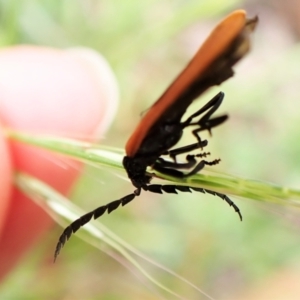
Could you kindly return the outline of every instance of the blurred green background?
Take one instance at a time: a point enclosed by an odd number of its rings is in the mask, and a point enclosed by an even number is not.
[[[295,0],[218,1],[204,0],[151,0],[147,1],[131,0],[126,1],[108,0],[14,1],[0,0],[0,42],[2,47],[20,44],[33,44],[64,48],[83,46],[97,50],[108,60],[118,80],[121,95],[118,113],[104,140],[105,144],[122,148],[140,118],[140,114],[154,102],[191,57],[216,23],[234,9],[245,8],[250,16],[259,15],[260,22],[254,35],[252,52],[235,68],[237,76],[202,97],[207,100],[221,89],[227,96],[221,110],[230,114],[229,122],[215,131],[209,150],[223,162],[215,168],[219,171],[246,178],[273,182],[282,186],[299,188],[300,148],[299,116],[300,48],[300,2]],[[100,221],[129,243],[159,263],[170,268],[202,289],[214,299],[300,299],[300,264],[299,211],[286,207],[260,203],[246,199],[232,198],[242,211],[244,218],[242,223],[227,205],[215,197],[200,194],[175,196],[169,195],[159,196],[145,193],[130,205],[104,217]],[[120,263],[75,237],[67,244],[55,265],[52,262],[53,249],[61,230],[58,226],[44,238],[2,284],[0,291],[0,299],[159,299],[157,292],[169,299],[174,299],[150,284],[141,275],[135,276]],[[87,210],[133,191],[131,184],[104,170],[86,168],[72,195],[72,199]],[[209,299],[169,275],[165,275],[158,267],[148,266],[150,274],[186,299]],[[192,112],[200,103],[196,101],[191,108]]]

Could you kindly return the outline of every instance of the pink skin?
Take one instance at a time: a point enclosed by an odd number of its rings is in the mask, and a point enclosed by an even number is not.
[[[94,138],[105,131],[111,121],[117,106],[117,91],[113,76],[104,61],[93,52],[87,50],[67,51],[41,47],[27,46],[20,46],[0,50],[0,123],[3,128],[7,127],[28,132],[74,137],[87,137]],[[80,171],[79,167],[75,169],[71,167],[65,169],[54,163],[55,155],[40,149],[8,140],[0,130],[0,276],[0,281],[17,265],[23,254],[31,248],[37,240],[51,228],[53,222],[47,214],[13,186],[13,170],[20,170],[28,173],[44,181],[63,194],[67,194]]]

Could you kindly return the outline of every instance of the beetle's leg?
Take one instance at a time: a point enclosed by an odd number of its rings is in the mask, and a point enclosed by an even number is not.
[[[200,120],[197,122],[189,124],[192,126],[197,125],[200,127],[192,131],[193,134],[200,143],[201,141],[201,139],[199,135],[198,136],[198,132],[206,130],[208,130],[209,134],[212,135],[211,130],[212,128],[217,126],[221,124],[227,120],[228,118],[228,116],[227,115],[223,115],[212,119],[210,119],[204,122],[205,121]]]
[[[152,166],[155,170],[157,165],[158,167],[159,168],[163,168],[182,169],[189,169],[195,166],[197,162],[196,158],[195,160],[195,155],[187,155],[186,158],[187,162],[185,163],[181,163],[164,160],[163,158],[159,157],[156,161],[154,165]]]
[[[166,151],[160,155],[167,155],[171,157],[174,161],[175,163],[176,161],[176,156],[181,154],[188,153],[194,150],[201,148],[202,151],[202,148],[207,146],[208,143],[207,140],[204,140],[200,143],[196,143],[185,146],[170,150]]]
[[[222,103],[224,98],[224,94],[223,92],[219,92],[216,96],[213,97],[210,101],[197,111],[189,117],[186,121],[182,123],[184,127],[189,126],[192,122],[193,119],[197,117],[206,112],[206,114],[200,119],[207,120],[212,116],[212,115],[220,106]]]
[[[158,159],[156,163],[152,166],[153,169],[158,171],[161,173],[175,177],[180,178],[184,178],[196,174],[202,170],[205,166],[206,165],[210,165],[210,166],[218,164],[220,162],[220,158],[212,161],[201,160],[198,164],[196,158],[195,160],[195,155],[187,155],[186,160],[187,158],[187,163],[179,163],[166,161],[161,158]],[[179,169],[184,169],[191,168],[194,167],[190,172],[186,173],[184,173],[178,170]]]
[[[185,128],[185,127],[198,125],[200,127],[196,129],[196,132],[197,132],[204,130],[208,130],[211,134],[211,129],[221,124],[226,121],[228,117],[227,115],[223,115],[215,118],[210,119],[210,118],[213,114],[220,106],[224,98],[224,93],[220,92],[214,97],[205,105],[203,107],[193,114],[185,121],[181,123],[182,127]],[[204,113],[205,113],[200,119],[200,120],[193,122],[193,119],[199,116]],[[198,134],[193,132],[199,143],[200,141],[201,143],[201,139]]]
[[[209,120],[204,123],[201,124],[201,119],[198,124],[198,122],[194,124],[190,124],[192,125],[196,125],[195,124],[199,125],[199,128],[194,129],[192,132],[192,133],[196,138],[199,144],[200,142],[201,144],[201,138],[198,133],[198,132],[206,130],[208,130],[209,134],[212,135],[211,130],[212,128],[217,126],[223,123],[228,118],[227,115],[222,115],[224,116],[217,117]]]

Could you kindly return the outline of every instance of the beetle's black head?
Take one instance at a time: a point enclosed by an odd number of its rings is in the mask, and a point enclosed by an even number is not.
[[[149,160],[144,157],[131,157],[125,156],[123,159],[123,165],[127,172],[128,176],[132,182],[133,185],[138,188],[141,188],[149,184],[152,177],[146,174],[146,170],[149,165]]]

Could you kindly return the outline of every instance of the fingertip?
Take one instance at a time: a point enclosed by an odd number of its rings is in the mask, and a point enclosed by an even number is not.
[[[11,159],[9,153],[8,145],[4,135],[2,131],[0,129],[0,179],[0,192],[1,190],[0,197],[0,236],[1,234],[4,226],[9,204],[9,200],[11,193],[13,177],[13,172],[12,168]]]
[[[19,46],[0,50],[0,118],[3,126],[27,132],[72,137],[95,137],[95,134],[103,133],[108,127],[112,120],[117,107],[118,99],[118,91],[116,81],[107,63],[92,51],[62,50],[43,47],[27,46]],[[66,195],[81,169],[74,170],[68,163],[64,169],[59,164],[55,164],[55,155],[33,147],[10,141],[6,142],[0,135],[0,158],[4,163],[0,163],[1,178],[0,183],[1,196],[0,211],[0,245],[1,249],[0,264],[0,279],[6,275],[16,264],[29,247],[50,228],[52,221],[44,212],[15,188],[11,192],[12,182],[12,165],[17,170],[28,173],[45,182],[61,193]]]
[[[57,134],[65,136],[89,136],[95,132],[102,133],[107,129],[112,120],[117,107],[118,94],[116,81],[107,63],[92,51],[64,50],[43,47],[25,46],[20,46],[0,50],[0,80],[1,84],[0,93],[0,115],[2,122],[6,125],[17,129],[46,134]]]
[[[98,52],[92,49],[83,47],[76,47],[65,50],[76,59],[80,63],[84,64],[86,69],[97,82],[97,86],[101,91],[102,95],[105,100],[105,113],[99,121],[99,124],[95,128],[95,133],[96,137],[101,137],[104,132],[106,132],[112,122],[117,110],[119,99],[119,90],[117,81],[115,76],[110,66],[105,58]]]

